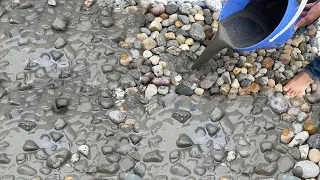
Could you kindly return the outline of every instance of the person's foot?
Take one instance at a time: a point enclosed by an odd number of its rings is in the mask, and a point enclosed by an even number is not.
[[[283,87],[283,91],[286,92],[287,95],[292,96],[299,96],[303,94],[303,93],[312,81],[312,80],[309,76],[305,71],[303,71],[301,72],[291,80],[288,83],[288,84]]]

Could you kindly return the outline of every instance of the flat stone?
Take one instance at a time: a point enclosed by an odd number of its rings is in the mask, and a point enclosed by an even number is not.
[[[68,149],[64,148],[61,148],[55,151],[50,155],[46,161],[46,165],[50,168],[56,169],[58,168],[68,161],[71,155],[71,153]]]
[[[210,116],[210,118],[212,122],[216,122],[220,120],[224,115],[224,111],[218,106],[216,107],[215,107]]]
[[[171,117],[175,119],[181,123],[185,123],[187,120],[191,118],[191,113],[189,111],[183,110],[178,110],[174,112],[173,113]]]
[[[177,147],[182,148],[190,147],[194,145],[193,141],[191,139],[188,135],[184,134],[180,134],[179,137],[176,142]]]
[[[287,156],[282,157],[278,162],[279,167],[279,171],[283,173],[287,172],[293,168],[295,164],[295,160],[290,156],[287,155]]]
[[[20,122],[18,125],[18,127],[19,127],[26,131],[30,132],[31,131],[37,126],[35,122],[29,121],[22,121],[24,122]]]
[[[56,17],[53,22],[51,26],[52,28],[53,29],[59,31],[63,31],[67,30],[67,26],[68,24],[67,20],[63,17]]]
[[[23,150],[26,151],[35,151],[39,149],[39,147],[34,141],[30,140],[26,140],[22,147]]]
[[[179,163],[175,163],[177,164],[172,165],[170,169],[171,174],[182,177],[186,177],[190,175],[191,175],[191,171],[186,167],[183,165]]]
[[[28,176],[33,176],[37,174],[37,170],[36,170],[28,165],[20,165],[17,169],[18,174]]]
[[[8,156],[9,155],[5,153],[1,153],[0,156],[0,164],[8,164],[12,161],[11,160]]]
[[[143,161],[146,162],[162,162],[164,157],[161,155],[159,150],[153,150],[153,151],[146,153],[143,157]]]

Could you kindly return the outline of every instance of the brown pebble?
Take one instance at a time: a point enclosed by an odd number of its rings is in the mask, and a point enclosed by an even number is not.
[[[266,57],[262,62],[262,67],[268,69],[266,70],[271,70],[274,64],[274,60],[270,57]]]
[[[303,103],[305,104],[302,104],[300,108],[301,110],[302,111],[306,113],[309,113],[310,111],[310,105],[307,103]]]
[[[311,124],[305,124],[304,126],[304,130],[308,132],[310,135],[313,134],[317,133],[318,129],[317,127]]]
[[[169,15],[165,13],[162,13],[159,17],[163,19],[164,20],[169,18]]]

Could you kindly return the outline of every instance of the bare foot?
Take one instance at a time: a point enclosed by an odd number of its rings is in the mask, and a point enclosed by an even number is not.
[[[291,80],[289,81],[287,85],[285,85],[283,89],[286,93],[287,95],[292,96],[299,96],[303,94],[303,93],[312,81],[312,80],[306,72],[302,71]]]

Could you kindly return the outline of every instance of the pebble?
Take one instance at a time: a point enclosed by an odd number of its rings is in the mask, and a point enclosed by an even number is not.
[[[120,65],[125,66],[125,67],[129,65],[133,59],[132,58],[132,57],[125,54],[122,54],[121,57],[120,61]]]
[[[156,55],[152,56],[149,58],[149,59],[153,65],[158,65],[160,60],[160,57]]]
[[[70,159],[71,154],[69,150],[65,148],[61,148],[59,149],[54,151],[54,153],[49,156],[46,161],[47,168],[48,167],[54,169],[56,169],[60,167]]]
[[[158,65],[154,66],[153,65],[152,69],[155,75],[155,76],[160,77],[163,75],[163,70],[162,66]]]
[[[282,143],[287,144],[289,144],[294,136],[294,133],[291,131],[287,129],[284,129],[282,132],[281,137],[280,139]]]
[[[179,84],[175,90],[176,93],[180,95],[190,96],[194,94],[194,91],[189,87],[185,85],[181,84],[180,85]]]
[[[201,14],[197,14],[194,16],[195,20],[200,21],[204,21],[204,16]]]
[[[143,57],[145,58],[149,58],[153,55],[151,51],[147,50],[143,52]]]
[[[288,147],[293,147],[298,145],[302,145],[308,138],[309,137],[309,133],[307,131],[303,131],[299,133],[294,137],[294,138],[288,145]]]
[[[88,145],[82,145],[78,147],[78,152],[82,155],[86,157],[88,157],[90,150]]]
[[[157,94],[158,91],[156,86],[153,84],[149,84],[147,87],[146,91],[145,92],[145,98],[150,100],[153,96]]]
[[[229,162],[231,162],[236,159],[236,152],[234,151],[229,151],[227,154],[226,160]]]
[[[317,149],[311,149],[309,152],[308,156],[309,160],[317,164],[320,160],[320,151]]]
[[[204,89],[200,88],[196,88],[194,92],[196,92],[194,93],[200,96],[204,93]]]
[[[143,48],[146,50],[150,50],[156,47],[157,46],[157,42],[151,38],[148,38],[143,41],[142,42]]]
[[[315,178],[319,173],[319,166],[312,162],[307,160],[303,160],[296,163],[292,171],[292,174],[298,177],[306,179],[309,178]]]
[[[307,159],[309,150],[309,146],[307,145],[301,145],[300,147],[299,145],[300,156],[301,154],[301,159]]]
[[[204,41],[206,37],[205,32],[203,26],[198,23],[193,23],[190,30],[190,34],[191,38],[192,38],[197,41]]]
[[[165,95],[169,93],[169,87],[165,86],[159,86],[158,88],[158,92],[157,90],[158,94],[163,95]]]
[[[65,31],[67,28],[67,20],[63,17],[59,17],[57,16],[52,23],[51,28],[52,26],[52,29],[59,31]]]
[[[317,134],[314,134],[309,137],[307,142],[311,149],[312,148],[320,149],[320,135],[319,133],[315,133]]]

